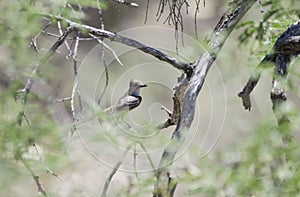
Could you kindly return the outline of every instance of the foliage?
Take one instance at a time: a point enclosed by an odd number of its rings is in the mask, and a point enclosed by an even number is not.
[[[256,128],[254,132],[245,137],[242,143],[231,149],[219,153],[213,160],[205,159],[199,161],[199,173],[192,175],[188,175],[184,178],[192,182],[192,188],[188,194],[205,194],[209,196],[296,196],[300,190],[300,178],[299,174],[300,168],[299,162],[300,156],[300,144],[295,140],[285,140],[287,136],[293,135],[293,128],[299,128],[299,113],[292,109],[292,106],[289,106],[289,117],[293,117],[289,125],[279,127],[277,124],[274,124],[274,117],[268,120],[263,122]]]
[[[298,1],[292,0],[283,1],[277,0],[263,0],[261,5],[263,14],[262,19],[259,21],[249,20],[251,21],[246,21],[238,25],[237,29],[242,29],[243,32],[239,35],[238,39],[241,46],[242,45],[247,46],[251,53],[251,55],[257,57],[256,61],[260,59],[266,55],[270,48],[275,42],[279,35],[286,30],[288,26],[292,24],[299,19],[299,9],[298,9],[300,5]]]

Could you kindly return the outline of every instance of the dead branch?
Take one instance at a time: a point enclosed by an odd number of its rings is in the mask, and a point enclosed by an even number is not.
[[[156,49],[146,45],[133,39],[122,36],[117,34],[118,33],[113,33],[106,30],[99,29],[94,27],[82,24],[77,23],[65,18],[60,16],[43,13],[39,13],[39,15],[40,15],[47,18],[51,20],[63,21],[67,23],[70,27],[76,28],[95,35],[98,36],[105,38],[109,38],[110,40],[115,42],[119,42],[128,46],[130,46],[140,50],[157,58],[162,61],[166,62],[172,65],[176,68],[183,71],[189,76],[191,75],[193,70],[191,65],[188,63],[182,62],[173,57],[171,57]]]
[[[168,196],[172,196],[176,185],[170,175],[170,169],[173,163],[174,158],[185,138],[185,136],[192,123],[194,116],[197,97],[204,83],[206,75],[216,58],[227,38],[235,26],[256,1],[254,0],[235,0],[222,17],[208,40],[209,51],[204,53],[197,59],[193,65],[193,71],[191,77],[182,77],[177,88],[177,90],[182,97],[178,97],[174,94],[178,106],[172,106],[180,113],[178,113],[176,129],[173,133],[171,141],[165,149],[162,155],[159,166],[157,177],[157,181],[153,195],[155,197]]]

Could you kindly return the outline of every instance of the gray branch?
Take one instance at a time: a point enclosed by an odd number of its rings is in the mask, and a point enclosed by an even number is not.
[[[133,47],[153,56],[157,58],[162,61],[166,62],[172,65],[176,68],[182,70],[189,76],[192,74],[192,66],[188,63],[182,62],[173,57],[171,57],[160,51],[156,49],[146,45],[133,39],[122,36],[117,34],[118,33],[113,33],[106,30],[100,29],[90,26],[82,24],[77,23],[65,18],[60,16],[43,13],[39,14],[51,20],[65,21],[70,27],[76,28],[83,31],[83,32],[87,32],[95,35],[110,39],[112,41],[117,42]]]
[[[224,14],[215,28],[208,41],[209,51],[204,53],[197,59],[193,65],[193,70],[192,75],[181,79],[176,90],[181,97],[177,98],[179,107],[173,106],[179,110],[177,120],[178,120],[175,131],[173,132],[172,139],[168,146],[165,149],[161,158],[157,175],[157,183],[155,186],[154,197],[167,196],[172,196],[176,185],[170,175],[170,169],[173,163],[176,154],[184,141],[187,132],[191,125],[194,118],[195,108],[197,97],[203,85],[208,72],[229,35],[236,25],[244,15],[257,0],[236,0]],[[177,97],[176,91],[174,97]]]

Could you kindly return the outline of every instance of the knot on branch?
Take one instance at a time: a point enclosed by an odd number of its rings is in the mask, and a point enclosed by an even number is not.
[[[178,81],[178,85],[175,87],[174,88],[173,103],[173,111],[172,113],[166,121],[166,122],[161,125],[160,127],[161,129],[166,128],[173,125],[177,125],[178,122],[180,117],[182,104],[183,97],[187,87],[188,87],[188,77],[184,77],[186,76],[183,74],[177,79]]]

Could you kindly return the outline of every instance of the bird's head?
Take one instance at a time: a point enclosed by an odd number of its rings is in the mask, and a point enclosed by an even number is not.
[[[131,79],[130,81],[128,94],[131,95],[135,96],[139,96],[139,89],[145,87],[146,87],[148,86],[141,81],[137,79]]]

